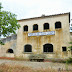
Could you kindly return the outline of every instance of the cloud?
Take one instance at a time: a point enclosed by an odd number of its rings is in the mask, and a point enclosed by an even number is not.
[[[66,12],[70,12],[68,11],[72,12],[72,7],[71,9],[72,5],[71,2],[72,4],[72,0],[0,0],[2,3],[5,11],[6,10],[11,11],[12,12],[16,14],[17,14],[18,17],[17,18],[19,19],[33,17],[37,16],[41,16],[43,14],[47,15],[52,14],[61,13]]]

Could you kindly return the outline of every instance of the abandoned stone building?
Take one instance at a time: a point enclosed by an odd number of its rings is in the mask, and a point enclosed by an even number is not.
[[[1,47],[0,50],[0,56],[7,57],[22,57],[26,59],[29,59],[29,56],[34,55],[43,55],[47,57],[45,58],[67,58],[71,56],[71,52],[72,51],[68,50],[69,42],[70,42],[72,38],[71,38],[72,36],[70,35],[72,35],[69,28],[70,26],[70,13],[62,13],[64,14],[59,14],[46,16],[44,15],[40,17],[37,17],[25,19],[18,20],[18,22],[21,26],[17,33],[17,35],[13,35],[9,37],[2,39],[2,41],[6,44],[2,46],[0,46]]]

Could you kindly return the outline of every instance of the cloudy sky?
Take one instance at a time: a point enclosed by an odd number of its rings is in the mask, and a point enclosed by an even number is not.
[[[3,10],[10,11],[13,13],[15,13],[17,15],[17,19],[21,19],[35,17],[41,16],[42,14],[49,15],[62,13],[71,12],[72,14],[72,0],[0,0],[0,3],[1,1],[3,8],[4,6]],[[72,19],[72,16],[71,17]]]

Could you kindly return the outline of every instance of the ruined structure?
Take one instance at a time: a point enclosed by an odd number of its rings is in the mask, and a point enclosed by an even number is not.
[[[0,56],[15,57],[22,57],[26,59],[29,59],[33,54],[33,57],[37,55],[40,55],[39,59],[42,55],[44,59],[45,58],[69,58],[67,57],[71,56],[71,52],[68,50],[69,42],[70,42],[72,38],[71,33],[69,30],[70,17],[70,13],[64,13],[62,14],[52,15],[46,16],[44,15],[40,17],[30,18],[26,19],[18,20],[18,22],[21,26],[21,27],[18,31],[17,36],[17,40],[16,38],[16,34],[15,36],[15,40],[13,35],[12,37],[11,37],[6,40],[3,40],[4,42],[7,41],[4,46],[1,46],[0,51],[1,53],[0,54],[3,54]]]
[[[2,38],[2,42],[6,44],[4,45],[0,45],[0,57],[14,57],[14,55],[16,51],[17,38],[17,37],[16,33],[15,35],[10,36],[6,38]]]

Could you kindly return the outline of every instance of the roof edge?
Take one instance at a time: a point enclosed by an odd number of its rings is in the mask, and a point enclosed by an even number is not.
[[[37,17],[29,18],[17,20],[20,21],[26,20],[35,19],[47,17],[60,15],[69,14],[69,24],[70,22],[70,12],[66,12],[68,13],[63,13],[50,15]]]

